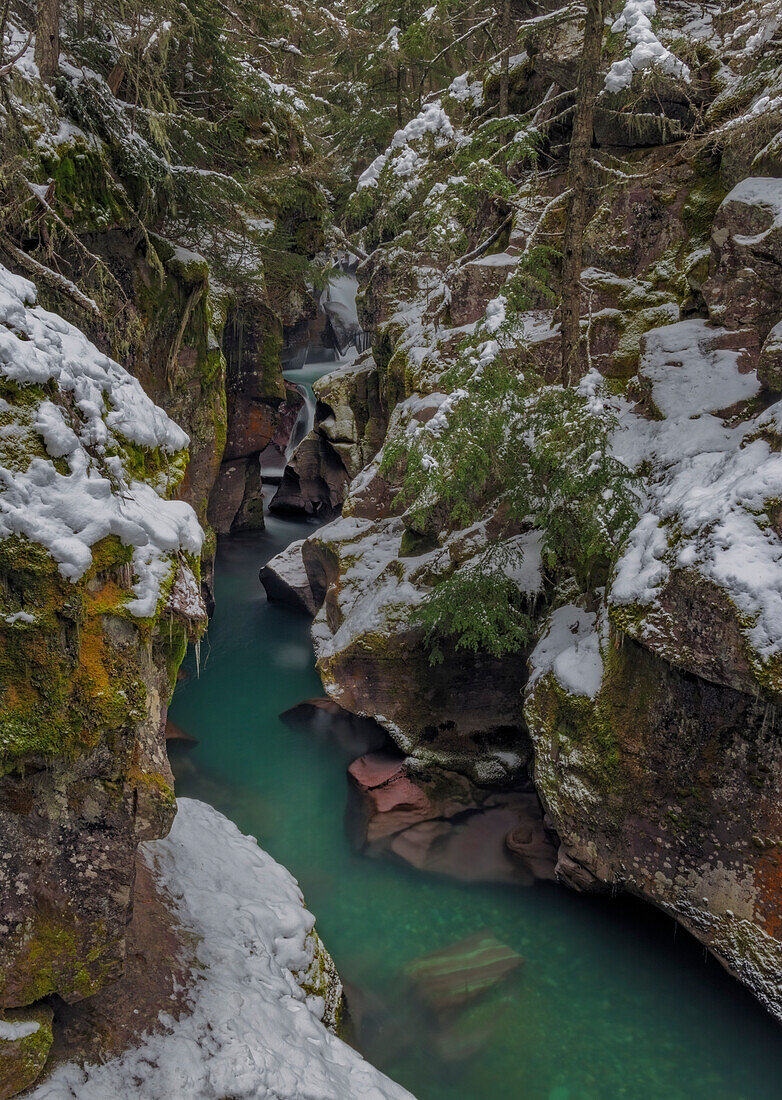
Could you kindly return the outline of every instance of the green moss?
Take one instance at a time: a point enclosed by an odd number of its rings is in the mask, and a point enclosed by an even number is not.
[[[28,1008],[7,1010],[3,1015],[5,1022],[17,1024],[31,1022],[37,1023],[39,1027],[31,1034],[16,1040],[0,1040],[0,1095],[7,1097],[14,1096],[28,1088],[39,1076],[44,1066],[53,1041],[52,1019],[53,1015],[51,1008],[45,1004]]]
[[[40,1000],[66,986],[79,996],[87,997],[95,993],[107,982],[117,977],[113,944],[107,943],[105,929],[100,921],[92,928],[85,928],[76,921],[74,914],[66,910],[56,914],[37,911],[21,932],[21,943],[15,958],[14,969],[15,987],[23,989],[25,1000],[29,1003]],[[85,945],[90,942],[101,944],[85,950]],[[0,972],[0,994],[4,977]]]
[[[436,548],[439,544],[438,539],[434,536],[430,534],[422,534],[409,528],[405,528],[401,540],[399,552],[399,558],[410,557],[417,557],[427,553]]]
[[[127,569],[131,551],[113,536],[95,545],[92,565],[79,584],[72,584],[60,575],[55,563],[42,548],[19,537],[0,541],[0,587],[6,606],[19,606],[35,618],[34,624],[0,622],[0,774],[24,764],[29,759],[72,758],[94,746],[101,737],[143,717],[146,691],[134,647],[112,641],[112,619],[122,623],[121,636],[140,628],[125,609],[129,592],[116,582]]]
[[[182,622],[173,616],[169,616],[160,622],[158,633],[157,643],[162,653],[165,665],[170,694],[169,703],[175,689],[177,674],[186,653],[189,639],[186,628]]]
[[[715,215],[727,192],[719,173],[719,164],[717,160],[706,161],[699,159],[694,162],[695,176],[695,183],[689,188],[687,200],[682,210],[682,220],[689,236],[691,245],[696,241],[705,241],[709,239]]]
[[[121,191],[113,182],[100,150],[77,136],[72,143],[59,145],[55,152],[47,152],[41,156],[42,182],[55,181],[50,203],[61,216],[80,230],[98,230],[129,223],[130,214]]]

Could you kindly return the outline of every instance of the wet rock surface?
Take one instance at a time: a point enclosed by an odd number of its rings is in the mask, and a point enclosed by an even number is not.
[[[349,820],[354,843],[370,855],[390,854],[421,870],[447,875],[464,881],[530,884],[537,879],[553,880],[557,849],[544,827],[541,807],[535,791],[500,791],[478,788],[463,775],[437,770],[422,771],[395,752],[388,750],[359,757],[348,768],[353,794]]]

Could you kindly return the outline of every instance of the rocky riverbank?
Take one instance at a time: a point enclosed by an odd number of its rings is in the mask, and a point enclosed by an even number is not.
[[[506,175],[490,166],[504,147],[487,140],[480,123],[487,88],[454,86],[395,139],[349,199],[346,227],[368,258],[359,266],[361,315],[377,332],[372,353],[323,383],[322,438],[341,423],[345,446],[360,455],[365,424],[385,425],[385,444],[346,487],[341,517],[312,536],[285,560],[285,582],[317,607],[312,634],[325,689],[343,708],[378,718],[415,771],[435,765],[491,790],[532,777],[559,847],[557,877],[580,890],[628,890],[664,908],[704,942],[774,1014],[781,1016],[778,857],[782,842],[778,794],[782,765],[776,717],[782,635],[777,574],[782,545],[775,516],[782,472],[778,451],[777,323],[782,297],[782,171],[775,142],[774,78],[757,70],[757,42],[736,12],[693,20],[680,9],[660,13],[660,34],[687,58],[687,79],[632,69],[624,90],[602,93],[595,125],[593,202],[586,227],[581,316],[584,375],[571,389],[560,389],[560,327],[550,299],[558,275],[547,250],[559,234],[568,171],[546,102],[568,84],[562,65],[577,66],[579,42],[568,29],[531,30],[513,71],[513,96],[532,123],[514,135],[518,156]],[[368,777],[366,796],[376,801],[404,779]],[[438,229],[449,218],[463,236],[460,248]],[[373,380],[377,413],[366,405],[367,380]],[[546,169],[525,144],[528,140],[544,150]],[[487,198],[476,214],[471,187]]]

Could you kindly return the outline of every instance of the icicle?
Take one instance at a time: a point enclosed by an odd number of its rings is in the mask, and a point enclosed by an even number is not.
[[[197,679],[200,679],[200,638],[195,641],[194,647],[196,661]]]

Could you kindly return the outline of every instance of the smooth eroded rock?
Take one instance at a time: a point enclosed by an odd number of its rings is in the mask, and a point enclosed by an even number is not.
[[[270,600],[276,600],[289,604],[314,616],[318,609],[302,559],[303,539],[294,541],[284,550],[264,565],[259,572],[259,578]]]

